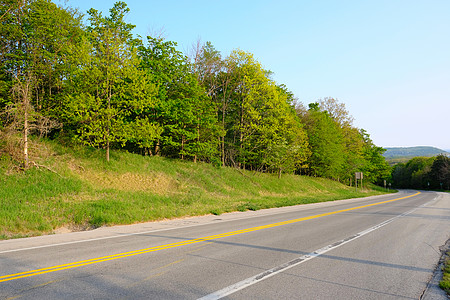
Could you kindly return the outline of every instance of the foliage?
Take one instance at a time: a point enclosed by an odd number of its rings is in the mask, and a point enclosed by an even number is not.
[[[389,169],[382,156],[383,149],[374,145],[366,132],[353,126],[353,118],[342,103],[333,98],[325,98],[302,109],[293,94],[285,85],[277,83],[271,78],[271,71],[264,69],[252,53],[237,49],[225,57],[210,43],[198,43],[190,59],[178,50],[175,42],[149,36],[144,43],[141,37],[135,38],[131,32],[135,26],[124,21],[129,11],[125,2],[115,2],[107,17],[93,8],[88,11],[85,25],[81,14],[74,9],[60,7],[49,0],[29,0],[23,1],[5,0],[0,3],[1,56],[0,79],[0,129],[6,141],[0,144],[4,149],[20,143],[22,155],[10,155],[27,167],[28,159],[28,138],[30,134],[43,137],[70,139],[76,143],[105,150],[106,161],[110,161],[110,149],[120,149],[135,153],[202,162],[254,171],[282,174],[303,174],[326,177],[351,184],[355,172],[364,172],[367,181],[378,183],[389,177]],[[446,167],[439,166],[433,174],[436,178]],[[21,133],[22,141],[16,144],[17,132]]]
[[[62,9],[52,2],[44,0],[26,1],[1,1],[0,12],[1,17],[0,30],[2,38],[0,42],[1,54],[1,77],[0,92],[3,96],[1,97],[0,106],[4,111],[3,124],[14,130],[22,131],[23,139],[22,143],[23,151],[23,165],[26,169],[29,163],[28,154],[28,135],[35,129],[41,129],[40,134],[47,134],[52,128],[59,127],[58,123],[49,119],[61,86],[62,80],[67,75],[66,57],[70,55],[77,40],[81,34],[80,19],[75,11]],[[5,92],[9,90],[10,95],[5,96]]]
[[[329,115],[327,111],[321,111],[317,103],[313,103],[309,105],[309,109],[303,118],[306,125],[312,154],[311,157],[309,167],[309,172],[311,175],[324,177],[338,179],[342,173],[345,161],[344,154],[344,150],[343,137],[338,125]]]
[[[136,53],[135,42],[132,38],[131,31],[135,26],[125,23],[124,19],[129,10],[124,2],[117,2],[111,10],[109,17],[104,17],[94,9],[88,10],[90,25],[87,29],[90,51],[89,61],[78,70],[74,82],[74,89],[80,88],[81,92],[67,95],[66,100],[66,118],[75,123],[77,128],[75,137],[85,144],[106,149],[106,159],[109,160],[109,150],[112,143],[120,143],[123,147],[128,140],[142,147],[147,146],[158,137],[160,132],[157,124],[151,122],[145,112],[154,106],[153,96],[156,88],[151,83],[147,74],[138,68],[139,61]]]
[[[159,142],[155,145],[154,152],[169,157],[182,158],[191,158],[195,161],[199,159],[211,162],[215,160],[218,135],[217,121],[215,117],[213,104],[202,88],[193,74],[189,72],[191,67],[184,55],[175,49],[176,43],[148,36],[148,47],[140,46],[139,51],[141,62],[141,68],[153,77],[153,83],[159,87],[159,92],[154,110],[151,119],[161,125],[162,131]]]
[[[436,157],[416,157],[410,160],[406,163],[399,163],[393,167],[392,178],[395,186],[399,188],[431,189],[450,189],[450,158],[444,155],[439,155]]]
[[[302,105],[297,105],[296,110],[299,117],[306,126],[311,153],[311,157],[307,162],[305,169],[306,173],[311,175],[332,178],[336,180],[347,182],[351,185],[353,181],[355,172],[362,172],[364,176],[364,182],[370,182],[378,184],[382,184],[383,180],[388,180],[390,176],[390,168],[383,156],[384,149],[373,144],[368,133],[365,130],[356,128],[352,126],[353,118],[345,108],[344,104],[339,102],[333,98],[325,98],[316,103],[309,104],[309,110]]]
[[[450,190],[450,157],[441,154],[437,156],[432,165],[429,173],[430,177],[431,185],[433,188],[437,188]]]
[[[300,147],[306,143],[306,136],[302,131],[302,127],[297,121],[285,92],[281,90],[268,78],[268,74],[254,58],[251,54],[239,50],[232,52],[229,59],[234,63],[235,80],[238,86],[231,95],[233,98],[230,102],[230,117],[235,116],[231,119],[235,126],[230,126],[227,135],[238,142],[233,145],[232,152],[236,153],[236,161],[238,165],[252,169],[260,169],[267,163],[278,171],[289,166],[286,171],[292,171],[296,163],[295,158],[300,158],[305,147]],[[286,154],[281,161],[275,157],[281,157],[282,153]],[[273,153],[280,150],[281,153]]]
[[[361,130],[361,135],[364,141],[363,152],[364,162],[361,170],[364,174],[364,178],[370,182],[372,182],[381,185],[383,180],[389,180],[390,178],[391,169],[389,165],[382,155],[386,151],[381,147],[374,145],[370,137],[365,130]]]

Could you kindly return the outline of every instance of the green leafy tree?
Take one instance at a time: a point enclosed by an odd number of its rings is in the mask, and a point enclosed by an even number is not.
[[[309,156],[309,152],[306,132],[295,113],[291,104],[288,91],[276,86],[272,81],[268,81],[259,88],[261,88],[257,94],[257,99],[252,109],[259,118],[253,118],[255,126],[255,132],[249,139],[250,143],[245,148],[256,157],[250,161],[254,168],[259,168],[267,166],[269,170],[276,171],[281,178],[281,172],[291,173],[300,167],[306,160]]]
[[[13,117],[7,119],[10,127],[22,131],[23,137],[22,143],[24,168],[27,168],[29,163],[28,152],[28,136],[34,129],[46,133],[53,127],[57,127],[57,123],[49,119],[54,102],[55,94],[61,92],[62,81],[67,77],[67,57],[71,56],[81,34],[80,17],[75,11],[61,8],[50,1],[43,0],[25,1],[4,0],[0,4],[0,30],[2,38],[0,42],[1,47],[2,81],[1,88],[4,92],[7,88],[13,97],[2,97],[2,105],[9,104],[6,110],[8,115]]]
[[[381,184],[383,180],[387,180],[389,177],[391,172],[391,168],[383,156],[383,154],[386,150],[384,148],[374,145],[369,135],[365,130],[361,130],[361,134],[364,139],[364,154],[365,163],[361,170],[363,173],[365,178],[370,182]]]
[[[151,76],[154,84],[159,87],[159,91],[156,104],[152,115],[154,119],[163,128],[160,138],[156,144],[154,152],[159,155],[160,150],[164,156],[177,157],[182,159],[190,158],[195,161],[199,159],[209,161],[215,161],[217,157],[218,130],[214,104],[199,83],[195,74],[191,72],[192,67],[184,55],[176,49],[176,43],[158,38],[148,37],[148,47],[139,47],[139,53],[141,60],[141,68]]]
[[[431,167],[430,173],[430,177],[432,181],[432,185],[434,188],[445,189],[450,190],[450,157],[443,155],[438,155],[434,161]]]
[[[345,104],[340,102],[336,99],[329,97],[318,100],[319,107],[321,111],[326,111],[328,114],[338,126],[342,135],[342,140],[344,148],[344,160],[342,172],[339,178],[344,181],[348,180],[351,184],[355,172],[359,172],[366,163],[364,156],[364,147],[365,143],[364,138],[358,128],[353,127],[353,118],[345,106]]]
[[[197,76],[197,80],[206,92],[207,96],[211,98],[215,108],[216,117],[219,122],[218,132],[220,157],[222,166],[227,165],[226,129],[230,122],[228,122],[228,113],[232,95],[236,82],[233,78],[235,74],[234,69],[234,61],[230,59],[223,60],[219,51],[215,49],[211,42],[207,42],[203,46],[198,43],[194,51],[192,69],[193,73]]]
[[[106,160],[109,161],[111,144],[118,144],[123,146],[128,142],[133,142],[141,147],[148,147],[160,134],[160,128],[148,118],[148,111],[154,106],[156,90],[148,74],[139,69],[139,62],[137,54],[137,41],[133,39],[131,31],[135,26],[125,22],[125,17],[129,10],[124,2],[117,2],[110,10],[110,17],[105,17],[95,9],[88,10],[88,16],[89,25],[87,29],[90,51],[90,55],[80,69],[72,84],[72,91],[78,91],[66,97],[67,118],[76,124],[76,137],[79,141],[92,146],[104,148],[106,152]]]
[[[340,181],[347,181],[351,184],[353,180],[355,172],[363,172],[365,181],[381,184],[384,179],[390,178],[391,169],[382,155],[385,150],[374,145],[367,132],[352,126],[353,118],[346,109],[344,104],[333,98],[325,98],[316,103],[310,104],[308,110],[301,105],[296,106],[297,113],[305,124],[308,131],[309,141],[312,154],[308,162],[309,173],[312,175],[334,178]]]
[[[234,50],[226,59],[221,70],[218,74],[220,84],[217,92],[218,106],[218,117],[225,132],[221,141],[222,163],[253,170],[261,170],[266,169],[278,172],[292,172],[296,166],[302,163],[304,158],[308,156],[306,134],[295,113],[292,103],[293,99],[292,94],[284,87],[276,85],[270,78],[270,72],[263,69],[260,63],[254,59],[253,54],[239,50]]]
[[[394,186],[398,188],[411,188],[420,189],[437,188],[433,179],[430,174],[433,163],[436,158],[434,157],[416,157],[411,159],[405,163],[399,163],[393,166],[391,175]]]
[[[293,127],[289,128],[289,132],[284,132],[286,134],[267,146],[264,152],[264,162],[269,168],[277,171],[279,179],[281,176],[282,172],[291,173],[304,168],[304,164],[309,157],[310,153],[308,147],[307,136],[300,123],[293,125]]]
[[[326,111],[321,111],[318,103],[309,103],[309,109],[302,117],[308,133],[308,141],[310,146],[311,154],[309,161],[309,173],[312,175],[330,178],[338,179],[342,174],[345,162],[343,137],[339,127],[333,120]]]
[[[410,182],[411,174],[408,174],[407,170],[405,166],[405,163],[398,163],[392,167],[392,171],[391,176],[394,187],[399,188],[403,188],[408,187]]]
[[[430,181],[431,181],[430,174],[431,169],[433,162],[436,159],[433,157],[416,157],[407,162],[407,167],[411,174],[410,183],[409,187],[412,187],[418,189],[428,189]]]

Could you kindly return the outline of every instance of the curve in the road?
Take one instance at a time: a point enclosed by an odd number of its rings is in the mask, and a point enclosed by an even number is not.
[[[214,235],[168,244],[147,248],[126,252],[96,258],[59,265],[23,272],[1,276],[0,277],[0,283],[13,280],[59,271],[85,266],[132,256],[183,246],[222,238],[260,230],[304,221],[359,209],[379,205],[417,196],[420,192],[414,194],[402,197],[375,203],[325,213],[301,218],[284,221],[250,228]]]

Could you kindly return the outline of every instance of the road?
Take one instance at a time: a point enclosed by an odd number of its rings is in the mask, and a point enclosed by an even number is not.
[[[0,242],[0,299],[220,299],[395,299],[418,299],[425,289],[440,256],[439,248],[450,236],[450,194],[434,192],[402,191],[396,194],[242,213],[236,213],[163,222],[104,228],[82,233],[70,233]]]

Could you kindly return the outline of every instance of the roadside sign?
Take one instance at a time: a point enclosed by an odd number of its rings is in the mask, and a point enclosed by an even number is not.
[[[358,179],[361,180],[361,186],[362,188],[363,173],[361,172],[355,172],[355,184],[356,190],[357,192],[358,180]]]

